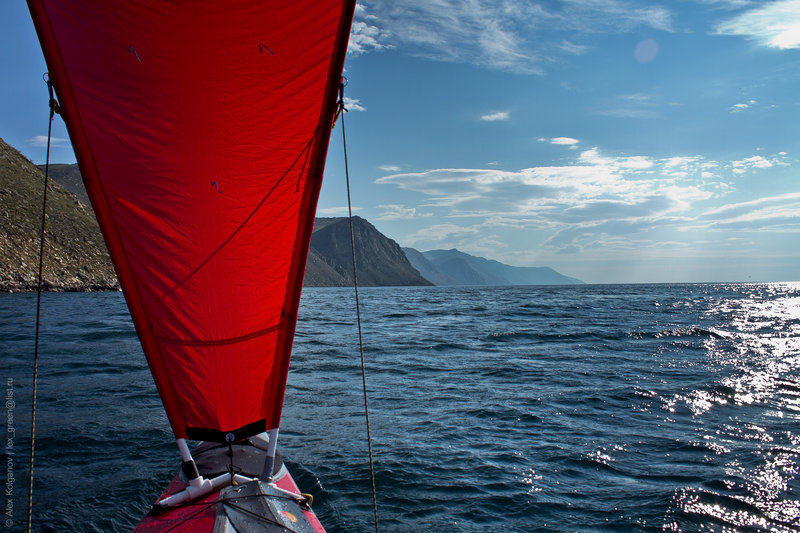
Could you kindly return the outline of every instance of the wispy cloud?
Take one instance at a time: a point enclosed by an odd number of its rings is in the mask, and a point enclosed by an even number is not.
[[[787,164],[784,152],[773,156],[756,155],[728,162],[709,160],[700,155],[659,158],[637,155],[610,155],[595,147],[578,152],[571,163],[560,166],[541,166],[519,170],[447,168],[410,173],[396,173],[376,179],[377,183],[394,185],[404,190],[422,194],[422,199],[416,204],[439,216],[469,220],[482,220],[479,224],[521,228],[551,235],[544,242],[553,252],[584,249],[601,239],[606,242],[613,237],[655,231],[665,228],[679,229],[711,225],[710,219],[699,223],[698,214],[710,201],[730,192],[730,182],[743,174]],[[766,220],[770,211],[779,213],[769,218],[800,229],[800,216],[789,219],[789,208],[776,212],[774,203],[766,202],[748,210],[753,221],[756,216]],[[447,224],[447,242],[454,242],[457,224]],[[743,223],[749,219],[740,218],[734,221],[731,207],[725,216],[727,223]],[[545,139],[569,146],[575,139],[568,137]],[[421,231],[414,239],[427,242]],[[479,226],[471,222],[466,226],[474,229]]]
[[[604,107],[596,110],[595,113],[601,115],[627,118],[648,119],[657,118],[661,116],[661,108],[666,104],[663,104],[650,95],[638,93],[636,94],[618,95],[614,100]]]
[[[702,217],[707,217],[723,215],[729,218],[734,217],[738,217],[753,211],[755,209],[761,209],[767,207],[773,207],[790,204],[793,205],[800,203],[800,193],[788,193],[783,195],[761,198],[754,200],[726,205],[706,211]],[[798,216],[800,216],[800,210],[798,210]]]
[[[402,169],[399,166],[395,165],[382,165],[378,167],[381,171],[388,172],[398,172]]]
[[[47,143],[48,137],[44,135],[39,135],[33,137],[28,140],[28,142],[31,146],[38,147],[46,147]],[[56,147],[66,146],[70,145],[70,139],[66,138],[50,137],[51,146]]]
[[[750,201],[730,204],[704,212],[698,219],[702,227],[709,229],[747,229],[753,231],[765,231],[800,232],[800,193],[790,193],[782,195],[762,198]]]
[[[481,120],[486,121],[505,121],[510,119],[510,112],[506,111],[497,111],[491,113],[485,114],[480,117]]]
[[[570,54],[575,55],[580,55],[584,54],[589,51],[591,47],[587,45],[581,45],[573,43],[565,39],[557,46],[562,50]]]
[[[417,208],[411,207],[407,207],[397,204],[385,204],[383,205],[378,205],[377,207],[384,210],[377,218],[379,220],[396,220],[409,219],[421,217],[431,217],[432,213],[425,214],[418,212]]]
[[[765,3],[720,23],[715,29],[715,33],[721,35],[737,35],[755,40],[765,46],[783,49],[800,48],[800,0],[778,0]]]
[[[629,32],[651,29],[674,32],[673,14],[663,7],[643,5],[627,0],[574,0],[546,6],[521,0],[492,1],[478,0],[467,2],[456,0],[364,0],[357,9],[350,40],[350,51],[354,55],[391,48],[407,53],[442,61],[468,63],[491,69],[522,73],[541,73],[554,58],[586,53],[591,47],[583,42],[590,34]]]
[[[475,236],[479,231],[476,227],[464,226],[453,224],[436,224],[411,234],[404,240],[411,246],[415,246],[418,242],[435,243],[441,243],[462,238]]]
[[[573,221],[578,217],[590,215],[595,216],[602,210],[614,218],[634,216],[620,206],[638,206],[637,216],[643,216],[641,209],[649,209],[651,215],[670,210],[682,210],[686,208],[686,197],[708,197],[712,193],[678,187],[679,178],[673,175],[670,165],[672,161],[656,160],[641,156],[604,156],[596,149],[582,151],[573,165],[528,168],[517,171],[490,169],[439,169],[416,173],[395,174],[377,179],[378,183],[393,184],[403,189],[423,193],[431,206],[446,207],[451,216],[497,215],[530,217],[551,220]],[[653,173],[667,176],[667,180],[653,180]],[[696,163],[692,166],[694,174],[700,173],[700,165]]]
[[[738,8],[752,6],[754,0],[696,0],[698,3],[712,5],[718,5],[722,8]]]

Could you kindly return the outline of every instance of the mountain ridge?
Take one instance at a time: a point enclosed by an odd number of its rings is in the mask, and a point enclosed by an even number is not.
[[[583,284],[581,280],[561,274],[549,267],[516,267],[493,260],[471,255],[456,249],[444,250],[433,250],[422,252],[412,248],[403,248],[412,265],[430,280],[442,280],[441,285],[487,285],[492,286],[515,285],[550,285]]]

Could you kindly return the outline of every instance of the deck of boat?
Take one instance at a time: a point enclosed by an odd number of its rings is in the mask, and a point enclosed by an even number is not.
[[[324,529],[308,505],[303,505],[261,480],[236,485],[230,485],[197,500],[187,502],[179,506],[162,510],[156,508],[141,520],[134,533],[176,532],[189,532],[230,533],[248,531],[314,533],[324,533]],[[207,479],[230,472],[231,466],[234,473],[256,478],[262,473],[266,455],[266,443],[256,438],[251,438],[233,444],[231,448],[224,444],[202,442],[192,452],[200,474]],[[286,468],[280,455],[276,455],[273,471],[273,483],[277,488],[297,494],[301,493],[291,475]],[[158,500],[184,490],[186,483],[178,473]]]

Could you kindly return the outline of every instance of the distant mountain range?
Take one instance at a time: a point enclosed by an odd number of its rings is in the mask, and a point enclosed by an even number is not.
[[[470,255],[455,249],[445,250],[434,250],[423,252],[410,248],[402,249],[412,265],[419,271],[422,276],[437,285],[549,285],[582,284],[581,280],[563,275],[548,267],[517,267],[504,264],[496,261]]]
[[[352,223],[356,242],[356,258],[359,285],[366,286],[485,285],[569,284],[582,282],[560,274],[547,267],[514,267],[454,250],[435,250],[422,252],[409,248],[403,249],[364,219],[355,216]],[[87,196],[77,165],[58,164],[50,167],[51,184],[48,190],[47,253],[44,272],[45,288],[49,290],[118,290],[118,284]],[[41,209],[42,170],[0,139],[0,267],[0,290],[22,291],[35,289]],[[349,218],[316,218],[304,280],[305,286],[350,286],[353,282]]]

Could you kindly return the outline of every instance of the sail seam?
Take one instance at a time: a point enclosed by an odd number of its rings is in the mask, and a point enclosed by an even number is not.
[[[161,336],[155,336],[159,341],[170,344],[188,346],[218,346],[234,344],[250,340],[277,331],[280,326],[277,324],[245,335],[223,339],[213,340],[191,339],[178,339]]]

